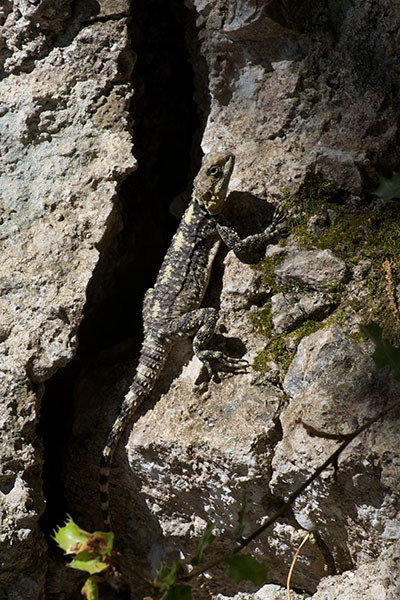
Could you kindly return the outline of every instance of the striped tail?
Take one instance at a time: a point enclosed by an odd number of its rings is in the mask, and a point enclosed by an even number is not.
[[[101,507],[105,529],[109,531],[111,526],[110,519],[109,480],[110,470],[112,461],[116,448],[126,426],[129,421],[133,416],[136,410],[151,391],[154,386],[163,367],[170,347],[153,337],[150,339],[146,339],[142,347],[136,374],[128,392],[123,401],[119,414],[114,423],[108,435],[102,454],[100,468],[99,484],[101,501]]]

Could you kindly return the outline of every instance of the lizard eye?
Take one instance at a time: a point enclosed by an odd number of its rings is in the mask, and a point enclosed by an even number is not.
[[[215,176],[219,175],[220,173],[220,167],[218,166],[211,166],[208,171],[208,175]]]

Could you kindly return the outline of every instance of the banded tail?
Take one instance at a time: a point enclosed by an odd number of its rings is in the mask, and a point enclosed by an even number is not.
[[[114,423],[108,435],[102,454],[100,469],[99,484],[103,519],[106,530],[110,530],[109,476],[113,457],[119,441],[128,422],[142,402],[149,394],[153,388],[164,365],[170,345],[160,341],[155,336],[150,338],[146,338],[143,344],[135,376],[128,392],[125,396],[119,414]]]

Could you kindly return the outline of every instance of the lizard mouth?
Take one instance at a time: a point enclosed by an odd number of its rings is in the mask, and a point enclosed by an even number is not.
[[[203,202],[206,209],[209,214],[213,215],[219,213],[226,197],[220,198],[214,193],[210,192],[206,192],[203,197]]]

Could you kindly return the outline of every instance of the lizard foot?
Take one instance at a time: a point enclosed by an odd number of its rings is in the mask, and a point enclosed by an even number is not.
[[[245,359],[232,357],[225,355],[222,351],[205,350],[201,350],[197,355],[206,368],[210,377],[214,376],[213,375],[218,369],[213,368],[211,363],[216,362],[225,367],[229,370],[237,373],[242,372],[246,372],[249,365],[248,361]]]

